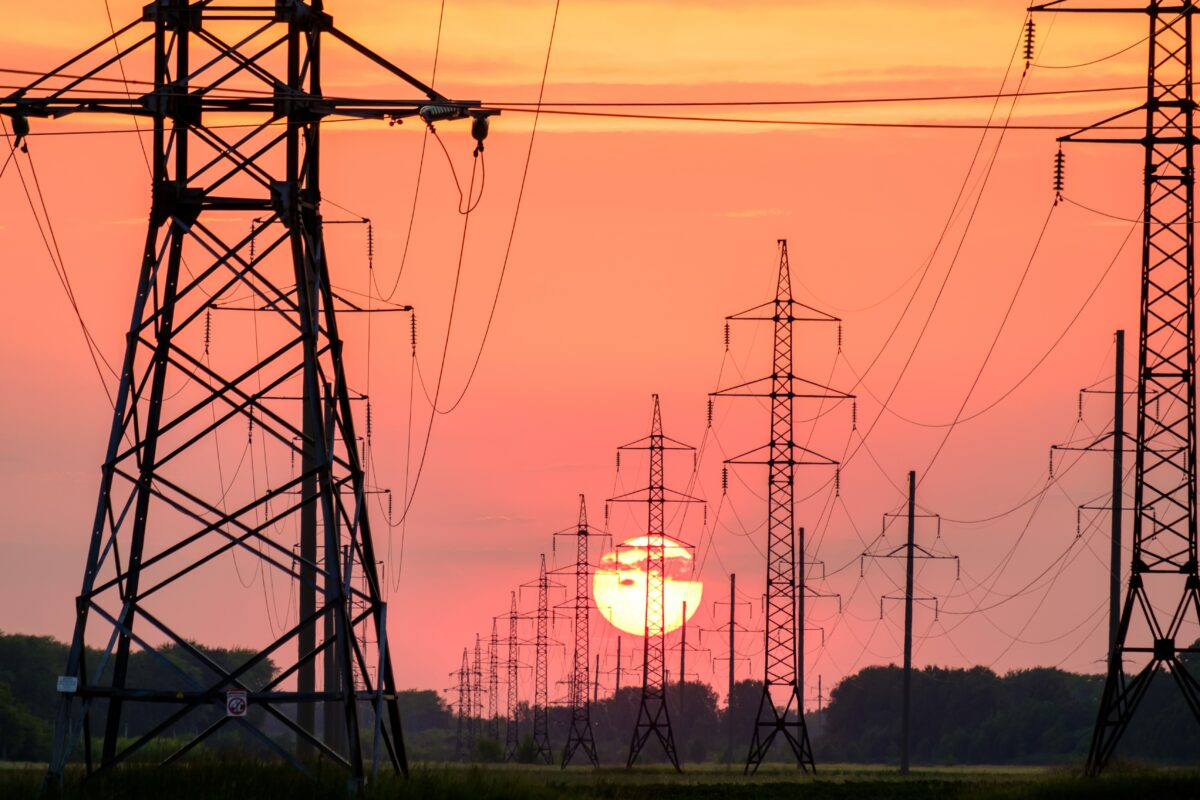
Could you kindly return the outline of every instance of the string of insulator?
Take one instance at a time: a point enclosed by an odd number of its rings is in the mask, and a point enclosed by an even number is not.
[[[713,399],[709,398],[707,402],[707,427],[711,428],[713,421]]]
[[[208,356],[211,340],[212,321],[211,314],[211,308],[206,309],[204,336],[204,354]]]
[[[724,339],[725,351],[728,352],[730,348],[731,334],[729,321],[724,324]]]
[[[1025,27],[1024,50],[1024,56],[1026,63],[1026,70],[1029,67],[1034,57],[1035,41],[1035,22],[1031,16],[1026,22]]]
[[[417,345],[417,325],[415,311],[411,313],[410,320],[410,330],[412,354],[415,358]]]
[[[369,443],[372,437],[373,426],[372,405],[369,396],[366,401],[366,438]]]
[[[727,493],[728,485],[728,467],[723,465],[722,472],[722,493],[725,494]]]
[[[368,267],[369,271],[373,269],[374,248],[373,229],[373,225],[370,220],[367,220],[367,245]]]
[[[1056,196],[1056,202],[1060,199],[1065,185],[1065,155],[1060,145],[1055,155],[1054,170],[1054,180],[1053,185]]]
[[[837,352],[840,354],[842,351],[843,337],[843,333],[842,324],[843,323],[839,322],[837,328]]]

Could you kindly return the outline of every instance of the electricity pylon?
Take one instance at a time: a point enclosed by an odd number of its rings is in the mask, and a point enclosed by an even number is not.
[[[470,677],[470,669],[468,649],[464,646],[461,667],[455,674],[457,678],[457,722],[455,756],[456,760],[466,760],[472,757],[474,752],[474,747],[469,718],[472,703]]]
[[[420,115],[426,122],[467,116],[480,104],[450,100],[338,29],[320,1],[278,0],[230,6],[199,0],[151,0],[136,20],[0,101],[0,111],[20,134],[38,120],[73,114],[121,115],[148,120],[152,202],[94,518],[56,718],[49,777],[58,781],[82,730],[88,774],[110,769],[183,724],[200,729],[166,758],[172,763],[220,731],[236,727],[306,773],[309,767],[262,728],[265,720],[295,736],[302,754],[316,754],[347,769],[356,784],[364,782],[364,750],[377,768],[383,748],[394,770],[407,769],[365,484],[322,225],[321,130],[329,116],[398,121]],[[194,644],[219,620],[198,610],[228,582],[229,557],[234,552],[297,583],[301,594],[298,623],[264,639],[235,664],[218,664]],[[258,346],[212,361],[201,352],[207,310],[236,296],[277,313],[258,317]],[[324,95],[322,66],[327,45],[346,50],[420,98],[401,100]],[[257,429],[264,464],[301,456],[299,475],[282,467],[229,486],[214,461],[219,432],[241,437],[249,425]],[[154,686],[133,684],[129,666],[134,647],[144,652],[170,677]],[[353,676],[370,676],[356,632],[365,621],[373,630],[379,656],[374,678],[360,689]],[[124,738],[129,708],[164,710],[159,721]],[[337,744],[316,731],[313,710],[320,706],[340,717]],[[254,214],[263,219],[249,235],[230,235],[222,220],[232,214]],[[316,663],[333,659],[337,684],[316,689]],[[91,722],[104,715],[100,763],[93,764]],[[294,524],[303,532],[299,558],[277,532]],[[273,679],[254,683],[249,676],[269,659],[279,668]],[[105,642],[99,663],[85,664],[87,641]],[[127,96],[104,90],[124,74],[133,74]],[[333,633],[317,642],[319,623],[331,616]],[[477,111],[481,139],[488,112]],[[322,530],[324,557],[318,555],[318,521]],[[360,571],[366,574],[365,592],[354,582]]]
[[[816,768],[803,712],[805,563],[803,540],[797,547],[795,516],[795,467],[801,465],[838,466],[836,461],[794,442],[794,399],[845,400],[851,395],[793,375],[793,327],[796,322],[840,323],[838,319],[793,300],[786,240],[781,239],[776,293],[774,300],[725,318],[729,321],[766,321],[774,324],[773,374],[714,392],[714,397],[770,398],[770,438],[768,444],[726,460],[726,464],[751,464],[768,466],[766,608],[763,688],[745,770],[747,774],[757,770],[778,734],[784,736],[802,769]]]
[[[471,673],[472,688],[471,695],[472,701],[471,720],[472,742],[476,741],[482,733],[483,695],[482,679],[481,638],[477,632],[475,641],[474,656]]]
[[[517,600],[517,594],[515,590],[511,594],[510,612],[507,617],[509,624],[506,642],[507,651],[506,666],[506,694],[507,698],[506,715],[504,761],[516,760],[520,744],[518,719],[519,709],[518,680],[520,643],[518,629],[519,614]]]
[[[648,522],[644,545],[646,556],[646,583],[643,676],[640,704],[626,767],[632,767],[651,735],[656,737],[672,765],[679,771],[680,767],[672,732],[666,696],[665,657],[665,503],[703,503],[700,499],[666,488],[664,484],[664,455],[667,450],[695,450],[663,434],[659,396],[654,394],[651,427],[649,436],[623,446],[619,450],[646,450],[649,454],[649,482],[647,487],[612,498],[608,502],[645,503],[648,509]]]
[[[581,748],[593,766],[599,766],[590,717],[591,703],[589,699],[589,616],[592,605],[591,600],[589,549],[589,539],[603,534],[593,533],[588,525],[585,498],[581,493],[578,524],[575,531],[568,533],[576,538],[576,559],[573,569],[575,577],[575,596],[571,607],[574,613],[573,665],[569,683],[569,701],[571,709],[571,718],[561,766],[565,769],[577,750]]]
[[[1105,768],[1156,674],[1164,669],[1170,673],[1195,717],[1200,721],[1200,683],[1179,656],[1200,651],[1190,643],[1176,641],[1187,626],[1193,636],[1200,619],[1200,575],[1197,558],[1194,227],[1195,168],[1194,154],[1193,21],[1198,8],[1192,0],[1152,0],[1098,5],[1060,0],[1034,4],[1030,11],[1142,14],[1148,22],[1147,90],[1143,104],[1060,138],[1060,142],[1124,143],[1141,146],[1144,154],[1141,275],[1131,572],[1115,644],[1112,649],[1086,769],[1093,776]],[[1130,123],[1144,123],[1144,133],[1132,137],[1122,129]],[[1133,677],[1125,676],[1126,659],[1139,665]]]
[[[499,687],[499,677],[498,673],[499,661],[499,650],[498,621],[494,618],[488,650],[488,689],[487,716],[489,733],[492,739],[499,742],[498,693]]]
[[[549,590],[552,585],[558,587],[559,585],[549,580],[544,552],[540,557],[539,577],[534,584],[523,584],[523,587],[536,587],[538,594],[538,605],[534,616],[535,629],[534,695],[532,708],[533,724],[533,742],[535,749],[534,758],[548,764],[553,763],[553,754],[549,739],[548,655],[550,610],[549,605]]]

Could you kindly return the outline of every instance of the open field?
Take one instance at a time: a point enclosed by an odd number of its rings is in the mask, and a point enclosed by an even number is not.
[[[839,765],[822,767],[818,776],[804,776],[789,768],[768,766],[751,779],[717,765],[693,766],[680,776],[662,768],[646,767],[630,772],[617,768],[559,770],[547,767],[416,764],[408,781],[386,776],[364,794],[369,797],[433,800],[525,798],[588,798],[620,800],[672,800],[676,798],[720,798],[724,800],[803,797],[807,800],[840,800],[844,798],[903,799],[907,798],[1005,800],[1012,798],[1176,798],[1200,796],[1200,772],[1193,770],[1119,766],[1098,780],[1081,779],[1074,771],[1056,768],[922,768],[903,779],[892,768]],[[83,785],[76,773],[68,779],[64,792],[46,795],[70,798],[179,798],[332,799],[350,796],[340,773],[324,773],[316,783],[285,767],[254,764],[216,763],[169,768],[132,767]],[[0,766],[0,796],[10,800],[37,796],[43,768],[34,764]]]

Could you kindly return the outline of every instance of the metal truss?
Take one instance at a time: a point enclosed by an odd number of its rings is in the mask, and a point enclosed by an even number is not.
[[[1198,8],[1192,0],[1152,0],[1134,5],[1092,5],[1061,1],[1034,5],[1030,11],[1142,14],[1148,21],[1147,95],[1144,104],[1063,137],[1059,141],[1137,144],[1144,150],[1142,246],[1132,558],[1131,571],[1088,758],[1086,771],[1093,776],[1105,768],[1156,674],[1168,671],[1194,715],[1200,720],[1200,684],[1179,656],[1200,650],[1177,641],[1186,626],[1194,632],[1200,620],[1200,577],[1197,570],[1194,224],[1195,175],[1194,171],[1193,20]],[[1129,138],[1120,132],[1136,121],[1144,122],[1144,135]],[[1133,677],[1125,676],[1126,660],[1141,664]]]
[[[768,466],[768,524],[764,666],[763,688],[745,770],[748,774],[758,769],[777,735],[784,737],[802,769],[816,769],[803,712],[805,575],[803,542],[797,547],[794,501],[796,465],[838,466],[836,461],[795,443],[793,409],[795,399],[847,400],[854,396],[798,377],[793,373],[793,325],[798,322],[840,323],[839,319],[792,300],[787,240],[779,240],[780,258],[775,299],[726,318],[730,321],[766,321],[774,324],[773,371],[770,376],[714,392],[713,397],[770,398],[770,439],[768,444],[729,459],[726,463]]]
[[[365,781],[364,758],[407,771],[393,670],[353,402],[359,400],[346,375],[337,311],[348,308],[332,287],[321,205],[321,130],[329,117],[398,121],[419,116],[427,122],[468,116],[480,104],[449,100],[340,30],[318,0],[217,4],[204,0],[154,0],[142,16],[0,102],[18,133],[43,120],[73,114],[117,115],[148,120],[152,202],[68,658],[60,689],[50,776],[58,781],[81,732],[88,775],[117,766],[181,723],[199,730],[164,760],[174,763],[222,731],[236,729],[305,772],[313,755],[346,768],[356,783]],[[213,621],[205,602],[229,580],[233,554],[296,585],[302,596],[298,621],[256,643],[239,663],[220,664],[195,645],[198,623]],[[329,43],[417,95],[417,99],[329,97],[322,90],[322,60]],[[209,352],[205,327],[212,310],[248,305],[257,312],[232,325],[242,344],[218,355]],[[218,462],[222,442],[247,442],[254,480],[237,482]],[[143,652],[170,677],[165,685],[133,685],[129,665],[134,652]],[[150,709],[155,722],[122,737],[128,709]],[[258,218],[249,234],[226,224],[239,214]],[[93,751],[93,720],[104,717],[99,758]],[[296,528],[313,532],[297,558],[293,550]],[[264,683],[248,677],[269,662],[279,669]],[[332,724],[318,734],[312,713],[319,704]],[[124,68],[129,93],[105,92]],[[360,632],[368,629],[377,651],[371,664]],[[103,643],[98,663],[85,663],[90,642]],[[263,729],[267,722],[296,740],[296,747]],[[329,680],[318,690],[313,677],[322,660]]]
[[[695,451],[692,447],[664,435],[659,397],[656,393],[653,397],[653,406],[650,435],[624,446],[618,450],[644,450],[649,452],[649,483],[646,488],[611,498],[609,502],[645,504],[649,512],[646,538],[646,585],[643,680],[640,703],[626,768],[633,766],[652,735],[657,739],[669,760],[678,772],[680,767],[672,732],[666,695],[665,660],[665,503],[703,503],[700,499],[666,488],[664,484],[664,455],[667,450]]]
[[[571,607],[574,613],[573,665],[569,686],[569,698],[571,716],[567,738],[562,757],[562,768],[566,767],[580,748],[593,766],[599,766],[590,716],[589,687],[590,683],[589,668],[589,613],[592,605],[590,599],[591,595],[589,559],[589,539],[599,535],[592,532],[588,524],[585,498],[581,493],[578,524],[576,530],[570,534],[576,539],[576,560],[573,566],[575,581],[575,596]]]

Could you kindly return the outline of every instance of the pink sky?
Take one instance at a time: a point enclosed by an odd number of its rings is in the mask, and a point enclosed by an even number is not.
[[[744,468],[721,503],[720,459],[762,443],[767,415],[751,401],[718,403],[714,433],[705,434],[705,397],[723,381],[766,374],[769,332],[741,326],[723,360],[722,317],[770,298],[778,238],[789,238],[796,298],[844,318],[842,357],[832,330],[798,331],[797,372],[848,390],[881,350],[942,230],[980,137],[972,131],[811,128],[554,117],[542,117],[507,279],[478,374],[460,408],[438,419],[399,561],[400,533],[376,546],[392,555],[391,633],[401,685],[443,688],[463,646],[508,608],[509,590],[535,577],[539,552],[564,567],[570,548],[551,553],[551,533],[573,524],[581,491],[599,524],[605,497],[644,484],[644,467],[630,457],[614,475],[614,448],[647,432],[651,393],[660,393],[667,433],[705,448],[694,491],[710,500],[707,529],[694,511],[676,534],[696,544],[706,600],[692,624],[712,628],[732,570],[754,611],[746,626],[759,627],[765,507],[757,498],[766,476]],[[899,564],[871,565],[861,579],[856,557],[879,531],[881,515],[900,507],[906,470],[919,470],[921,506],[944,515],[943,543],[963,558],[960,583],[951,565],[933,563],[919,572],[920,593],[941,596],[939,620],[919,610],[917,662],[1010,669],[1044,664],[1096,672],[1105,649],[1106,521],[1076,542],[1075,504],[1107,493],[1105,457],[1091,455],[1037,502],[989,523],[965,524],[1015,507],[1045,486],[1048,445],[1106,427],[1111,413],[1104,399],[1090,399],[1078,424],[1076,391],[1110,375],[1112,331],[1123,326],[1136,342],[1137,235],[1120,251],[1131,225],[1067,202],[1059,205],[965,414],[969,415],[1021,384],[991,410],[957,428],[940,451],[945,422],[954,418],[997,332],[1051,205],[1052,131],[1013,131],[1004,140],[945,289],[889,407],[841,476],[841,498],[831,500],[821,471],[801,471],[799,522],[810,530],[810,557],[842,571],[816,586],[842,595],[843,615],[832,600],[814,604],[807,671],[827,687],[864,665],[898,661],[901,612],[878,597],[896,591]],[[1025,16],[1022,3],[570,2],[562,2],[546,100],[797,98],[989,92],[998,87]],[[15,174],[0,179],[0,224],[9,288],[0,299],[0,362],[10,377],[0,407],[11,428],[0,451],[0,630],[68,636],[110,415],[74,320],[31,221]],[[147,209],[146,172],[134,135],[37,137],[31,147],[83,314],[110,361],[120,356]],[[535,98],[553,2],[447,2],[437,87],[452,96],[516,102]],[[418,126],[329,126],[325,196],[376,221],[377,267],[389,286],[403,250],[421,134]],[[478,348],[510,227],[531,117],[506,113],[492,125],[485,196],[471,223],[459,311],[449,351],[446,392],[457,397]],[[460,221],[445,160],[431,148],[399,299],[418,307],[421,368],[434,374],[444,338]],[[410,369],[407,328],[398,316],[372,322],[377,481],[403,491]],[[7,68],[45,69],[107,32],[103,4],[79,1],[71,14],[9,1],[1,39]],[[967,179],[968,193],[904,321],[857,392],[860,433],[876,420],[934,303],[981,187],[980,166]],[[420,76],[429,74],[439,3],[328,3],[339,23]],[[1136,151],[1082,146],[1068,148],[1067,197],[1116,217],[1137,217],[1141,190]],[[1090,60],[1132,44],[1145,34],[1131,21],[1073,18],[1039,22],[1039,63],[1061,65]],[[210,615],[193,618],[197,637],[216,644],[251,644],[263,638],[261,585],[240,586],[231,562],[226,583],[211,586]],[[795,119],[984,121],[988,102],[716,112]],[[1082,69],[1032,68],[1026,90],[1137,85],[1145,51],[1137,46],[1121,57]],[[1129,92],[1022,100],[1014,121],[1086,123],[1138,102]],[[362,229],[344,226],[329,233],[339,285],[366,286]],[[847,412],[822,419],[813,448],[836,456],[857,448]],[[344,322],[353,381],[366,382],[365,323]],[[593,639],[611,670],[615,631],[596,614]],[[446,125],[446,141],[460,169],[469,168],[469,138]],[[334,59],[326,88],[343,93],[364,87]],[[36,132],[120,126],[110,120],[38,122]],[[638,533],[639,518],[614,508],[610,525],[618,540]],[[688,663],[720,688],[724,669],[701,654]],[[418,388],[413,436],[421,443],[430,414]],[[687,484],[691,460],[668,463],[668,483]],[[1073,325],[1072,319],[1119,250],[1114,267]],[[1021,380],[1069,324],[1063,340],[1028,380]],[[761,671],[758,655],[738,665],[739,678]],[[700,643],[724,657],[723,638],[705,635]],[[738,641],[745,655],[762,650],[757,635]],[[112,2],[118,24],[139,4]],[[552,654],[552,676],[566,670],[562,649]],[[1063,566],[1027,588],[1065,550]],[[998,150],[994,134],[984,142],[982,165]],[[287,607],[287,586],[274,586],[276,609]],[[217,329],[213,347],[237,347]]]

